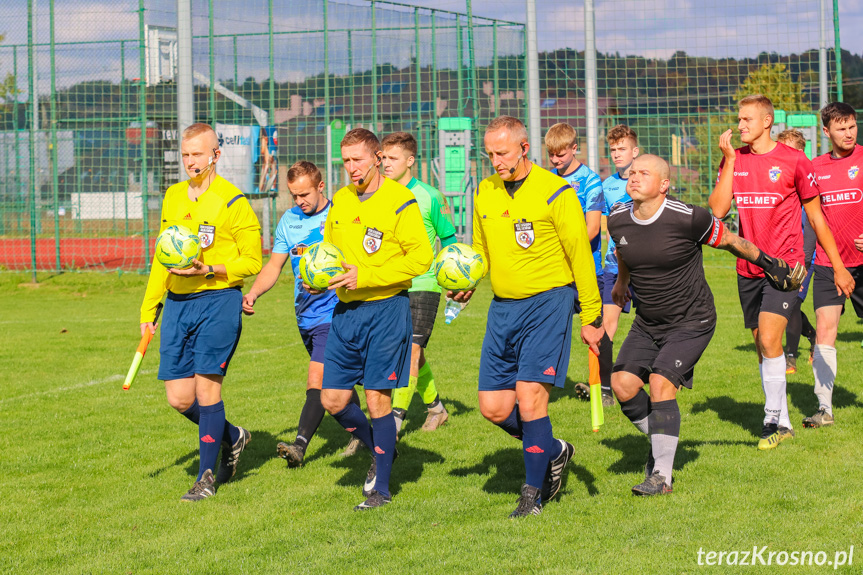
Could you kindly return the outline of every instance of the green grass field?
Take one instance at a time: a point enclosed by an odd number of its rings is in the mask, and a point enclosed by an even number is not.
[[[586,349],[575,343],[567,388],[553,392],[550,412],[556,435],[574,443],[576,450],[560,496],[539,517],[509,521],[524,474],[520,444],[483,419],[476,406],[476,377],[490,291],[486,282],[473,302],[450,327],[440,317],[427,353],[452,419],[436,433],[422,433],[423,407],[415,397],[393,474],[394,502],[381,510],[354,514],[369,461],[366,451],[345,460],[339,456],[349,435],[327,416],[301,469],[289,469],[274,455],[277,440],[293,440],[304,394],[308,358],[294,323],[291,282],[286,278],[258,302],[256,316],[248,318],[223,391],[229,420],[248,428],[253,437],[233,481],[221,487],[216,497],[193,505],[179,501],[197,473],[197,430],[168,406],[156,376],[158,335],[133,388],[125,393],[120,386],[139,339],[138,310],[147,278],[138,275],[94,274],[41,275],[39,287],[28,286],[29,275],[0,274],[0,294],[6,304],[0,320],[0,570],[5,573],[597,573],[812,573],[833,571],[833,566],[776,566],[735,567],[699,565],[699,553],[767,548],[767,552],[825,552],[826,562],[854,545],[853,565],[838,572],[862,572],[863,426],[861,326],[851,312],[840,325],[838,386],[834,394],[836,426],[806,431],[799,422],[816,408],[805,338],[799,374],[789,377],[789,405],[798,436],[770,453],[756,450],[764,403],[751,336],[743,329],[731,257],[714,252],[706,261],[719,315],[718,331],[697,369],[694,390],[680,393],[682,424],[673,495],[647,499],[632,497],[630,487],[641,481],[648,444],[616,407],[606,410],[604,428],[592,434],[588,404],[573,397],[572,382],[587,379]],[[624,316],[616,350],[632,321]]]

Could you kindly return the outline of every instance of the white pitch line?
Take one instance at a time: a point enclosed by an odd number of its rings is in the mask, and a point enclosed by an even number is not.
[[[8,398],[4,399],[0,399],[0,404],[20,400],[29,399],[45,395],[67,392],[112,382],[122,381],[125,379],[125,375],[116,374],[97,380],[91,380],[70,386],[41,391]],[[139,372],[139,376],[157,373],[155,370],[146,370]]]

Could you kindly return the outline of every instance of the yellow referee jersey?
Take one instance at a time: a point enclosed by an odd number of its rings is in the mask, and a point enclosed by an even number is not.
[[[181,182],[170,187],[166,192],[162,207],[160,232],[172,225],[180,225],[188,228],[202,239],[202,254],[199,259],[206,265],[224,264],[227,272],[227,279],[215,278],[209,281],[202,276],[183,277],[171,274],[154,258],[144,299],[141,309],[141,323],[151,322],[155,315],[155,308],[167,290],[179,294],[185,294],[244,285],[242,279],[256,274],[261,270],[262,260],[260,226],[258,220],[247,199],[238,188],[220,176],[216,176],[206,191],[195,202],[188,198],[188,181]]]
[[[359,201],[354,184],[342,188],[334,195],[325,225],[324,240],[338,246],[344,254],[347,262],[358,266],[357,290],[336,289],[339,299],[344,302],[378,300],[392,296],[411,287],[412,279],[428,270],[433,260],[433,254],[416,200],[408,188],[386,177],[380,188],[364,202]]]
[[[473,248],[484,257],[489,267],[493,293],[501,298],[522,299],[575,281],[582,309],[582,324],[590,323],[601,314],[601,301],[583,212],[576,193],[564,179],[534,164],[524,182],[512,198],[506,190],[502,179],[496,174],[482,181],[475,192],[474,200],[473,233]]]

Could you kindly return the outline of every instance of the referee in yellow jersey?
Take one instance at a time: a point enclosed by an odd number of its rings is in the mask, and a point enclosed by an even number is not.
[[[321,402],[325,409],[345,428],[369,448],[374,458],[363,488],[364,501],[355,510],[376,508],[390,502],[389,479],[395,452],[396,426],[391,407],[392,389],[408,386],[412,335],[412,326],[408,294],[413,278],[429,270],[433,256],[416,199],[408,188],[384,176],[381,169],[381,144],[371,131],[359,128],[348,132],[340,144],[345,169],[352,183],[336,192],[325,223],[324,240],[339,246],[345,257],[344,268],[348,271],[331,279],[329,289],[335,289],[339,299],[335,307],[325,351]],[[350,402],[352,390],[357,383],[364,386],[371,424],[358,406]]]
[[[541,514],[543,504],[559,492],[563,469],[573,455],[573,445],[553,437],[547,408],[551,386],[563,387],[569,360],[575,292],[571,286],[575,282],[581,304],[581,339],[596,353],[603,334],[600,297],[581,203],[568,182],[526,159],[529,147],[525,125],[515,117],[503,116],[494,119],[486,129],[484,144],[496,174],[482,181],[475,192],[473,223],[474,249],[483,256],[489,268],[494,297],[490,306],[479,371],[479,404],[482,415],[522,442],[526,476],[517,507],[509,517]],[[471,291],[452,295],[458,301],[468,301]]]
[[[169,404],[199,427],[200,464],[196,482],[182,500],[197,501],[216,494],[215,482],[222,483],[233,477],[240,454],[250,439],[250,432],[227,422],[221,395],[222,382],[241,334],[242,279],[259,273],[262,262],[260,225],[248,201],[239,189],[216,173],[216,166],[221,155],[217,134],[208,124],[194,124],[183,130],[181,147],[183,164],[189,179],[167,189],[162,206],[160,232],[172,225],[184,225],[201,238],[202,254],[189,269],[166,269],[157,260],[153,261],[140,316],[142,336],[148,328],[154,334],[156,306],[167,291],[161,329],[159,379],[164,380]],[[223,450],[220,467],[215,478],[213,472],[221,446]]]

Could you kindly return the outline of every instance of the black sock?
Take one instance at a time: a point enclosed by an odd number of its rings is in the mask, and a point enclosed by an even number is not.
[[[321,390],[317,389],[308,389],[306,392],[306,400],[300,415],[297,436],[295,444],[301,447],[305,450],[310,440],[317,430],[324,416],[325,411],[321,403]]]
[[[435,399],[430,403],[425,406],[429,409],[433,409],[440,405],[441,403],[439,395],[436,395]]]
[[[361,407],[360,403],[360,399],[355,386],[352,391],[351,399],[351,403],[355,404],[356,406]]]
[[[648,418],[651,412],[651,404],[649,396],[642,387],[634,397],[627,401],[620,401],[621,410],[639,430],[646,434],[648,433]]]
[[[801,334],[808,339],[812,339],[815,337],[816,333],[815,327],[811,324],[808,318],[805,313],[804,314],[801,309],[800,316],[801,314],[802,325]]]
[[[655,461],[653,470],[660,473],[665,479],[668,486],[672,486],[672,478],[674,458],[679,441],[680,426],[681,420],[679,408],[676,399],[652,403],[648,426],[651,444],[652,454]]]
[[[785,351],[786,355],[790,355],[796,357],[798,354],[799,342],[803,327],[802,312],[800,309],[801,299],[795,298],[794,308],[788,320],[786,331],[786,344]]]
[[[613,343],[605,333],[599,343],[599,368],[601,388],[602,393],[608,395],[612,395],[611,381],[611,377],[613,365]]]

